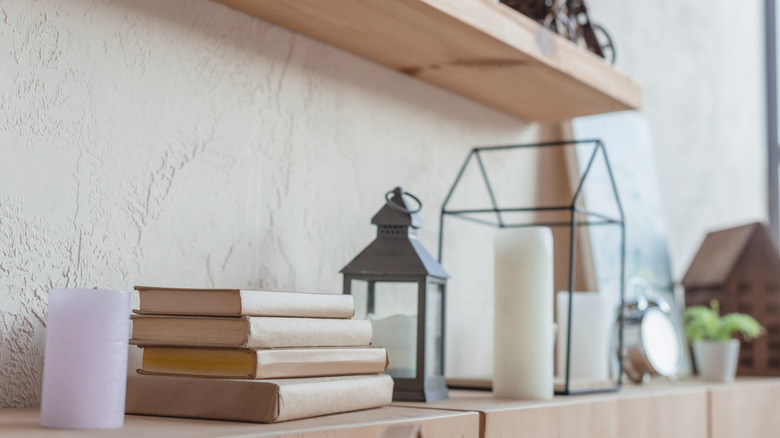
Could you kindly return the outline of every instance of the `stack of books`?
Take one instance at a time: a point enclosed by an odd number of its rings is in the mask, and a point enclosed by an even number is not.
[[[355,314],[352,295],[296,293],[245,290],[179,289],[136,286],[140,297],[140,307],[131,318],[133,322],[131,343],[144,348],[142,366],[137,375],[128,376],[126,411],[132,414],[153,415],[261,422],[268,423],[383,406],[391,402],[393,382],[384,372],[388,363],[385,349],[371,347],[372,329],[370,321],[349,319]]]

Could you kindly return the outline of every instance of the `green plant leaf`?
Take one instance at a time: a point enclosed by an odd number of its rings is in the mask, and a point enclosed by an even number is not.
[[[751,316],[739,313],[733,313],[720,317],[718,300],[711,300],[710,307],[702,306],[693,306],[686,309],[684,313],[685,330],[687,338],[691,341],[703,340],[722,341],[728,340],[736,333],[741,333],[745,339],[749,340],[761,335],[765,329]]]
[[[731,313],[723,317],[721,321],[721,331],[729,337],[734,333],[738,332],[742,334],[745,340],[750,340],[759,336],[763,333],[763,327],[752,317],[745,314]]]
[[[706,339],[711,339],[715,336],[718,329],[718,322],[719,318],[718,314],[708,307],[702,306],[694,306],[686,309],[684,315],[686,337],[692,341]]]

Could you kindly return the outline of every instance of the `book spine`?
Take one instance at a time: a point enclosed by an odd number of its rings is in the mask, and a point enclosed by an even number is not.
[[[126,405],[126,413],[131,414],[270,423],[378,407],[390,404],[392,399],[393,381],[389,375],[365,376],[256,381],[139,375],[128,376]]]
[[[222,420],[268,423],[276,420],[279,411],[278,386],[269,382],[240,380],[231,380],[170,376],[144,375],[128,375],[126,394],[125,412],[129,414]]]
[[[366,346],[371,344],[372,338],[372,327],[370,321],[363,320],[302,318],[250,317],[248,338],[243,347],[248,348],[312,347],[333,347]]]
[[[187,316],[153,316],[131,315],[132,326],[131,344],[142,346],[161,346],[239,348],[246,345],[247,339],[251,338],[251,326],[250,317],[209,317]]]
[[[291,293],[250,291],[242,290],[240,293],[241,315],[297,317],[324,318],[336,318],[347,319],[354,316],[354,303],[352,295],[344,294]]]

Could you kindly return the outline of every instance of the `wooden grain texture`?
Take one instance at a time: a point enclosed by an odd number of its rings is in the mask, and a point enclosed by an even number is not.
[[[397,402],[388,407],[274,424],[259,424],[128,415],[123,429],[110,431],[73,431],[44,429],[39,426],[39,408],[0,409],[0,436],[29,437],[196,437],[236,437],[355,438],[380,437],[402,425],[419,425],[423,438],[505,437],[652,438],[727,438],[736,437],[767,438],[780,436],[780,417],[776,412],[780,402],[780,379],[743,378],[732,384],[713,384],[696,380],[671,386],[660,382],[644,387],[628,386],[617,393],[559,397],[548,401],[531,401],[496,399],[489,392],[452,390],[450,399],[429,403]]]
[[[382,1],[348,0],[216,0],[227,5],[313,38],[524,119],[540,121],[557,121],[585,115],[637,108],[641,106],[641,87],[595,55],[558,36],[554,36],[554,50],[548,55],[543,54],[537,42],[538,24],[504,5],[487,0],[404,0]]]
[[[743,380],[738,383],[719,387],[713,387],[710,394],[711,417],[710,438],[726,438],[739,437],[762,438],[775,438],[780,436],[780,416],[777,411],[780,404],[780,379],[756,379],[747,383]]]
[[[701,391],[691,393],[620,399],[614,398],[584,403],[574,403],[551,406],[492,412],[485,415],[485,437],[511,436],[512,431],[521,432],[516,436],[529,437],[559,436],[564,437],[620,438],[624,437],[641,438],[663,437],[668,438],[707,438],[707,420],[706,393]]]
[[[218,437],[239,437],[244,438],[269,436],[291,438],[358,438],[381,437],[389,429],[403,424],[418,425],[424,438],[475,438],[479,436],[479,415],[475,412],[460,412],[396,407],[382,408],[272,424],[261,424],[127,415],[123,429],[107,431],[77,431],[44,429],[39,426],[40,412],[38,408],[9,409],[0,410],[0,436],[10,436],[22,438],[43,437],[189,437],[197,438]]]
[[[630,438],[707,438],[708,429],[707,398],[708,385],[698,382],[674,386],[660,384],[647,387],[628,386],[618,393],[614,393],[574,396],[560,396],[548,401],[531,401],[496,399],[488,392],[466,391],[451,391],[451,399],[425,404],[427,405],[397,401],[394,405],[473,411],[479,411],[483,417],[483,438],[508,436],[521,438],[526,437]]]

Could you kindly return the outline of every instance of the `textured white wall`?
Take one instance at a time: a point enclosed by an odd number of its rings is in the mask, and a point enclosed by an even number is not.
[[[34,405],[38,402],[48,288],[57,286],[129,288],[134,284],[240,287],[338,291],[342,283],[338,270],[375,237],[369,219],[381,207],[384,191],[401,184],[424,201],[422,242],[435,252],[439,204],[471,145],[529,141],[550,136],[543,127],[526,123],[210,1],[102,0],[0,1],[0,352],[0,407]],[[647,113],[654,130],[675,260],[687,260],[703,226],[763,213],[761,150],[760,14],[755,6],[712,4],[702,17],[688,14],[706,8],[693,1],[652,3],[592,1],[622,48],[620,66],[646,84]],[[484,374],[490,370],[489,324],[478,324],[492,313],[490,234],[480,227],[454,225],[448,248],[455,253],[445,264],[451,272],[448,371],[455,375]]]
[[[382,206],[384,192],[399,184],[418,195],[426,205],[421,240],[432,251],[436,251],[437,209],[471,145],[531,140],[540,137],[539,128],[210,1],[144,1],[60,0],[34,2],[0,1],[0,310],[0,407],[33,405],[38,403],[48,288],[102,286],[127,289],[137,284],[238,287],[248,286],[309,291],[341,291],[340,269],[375,237],[369,218]],[[492,301],[481,300],[477,307],[488,312]]]

